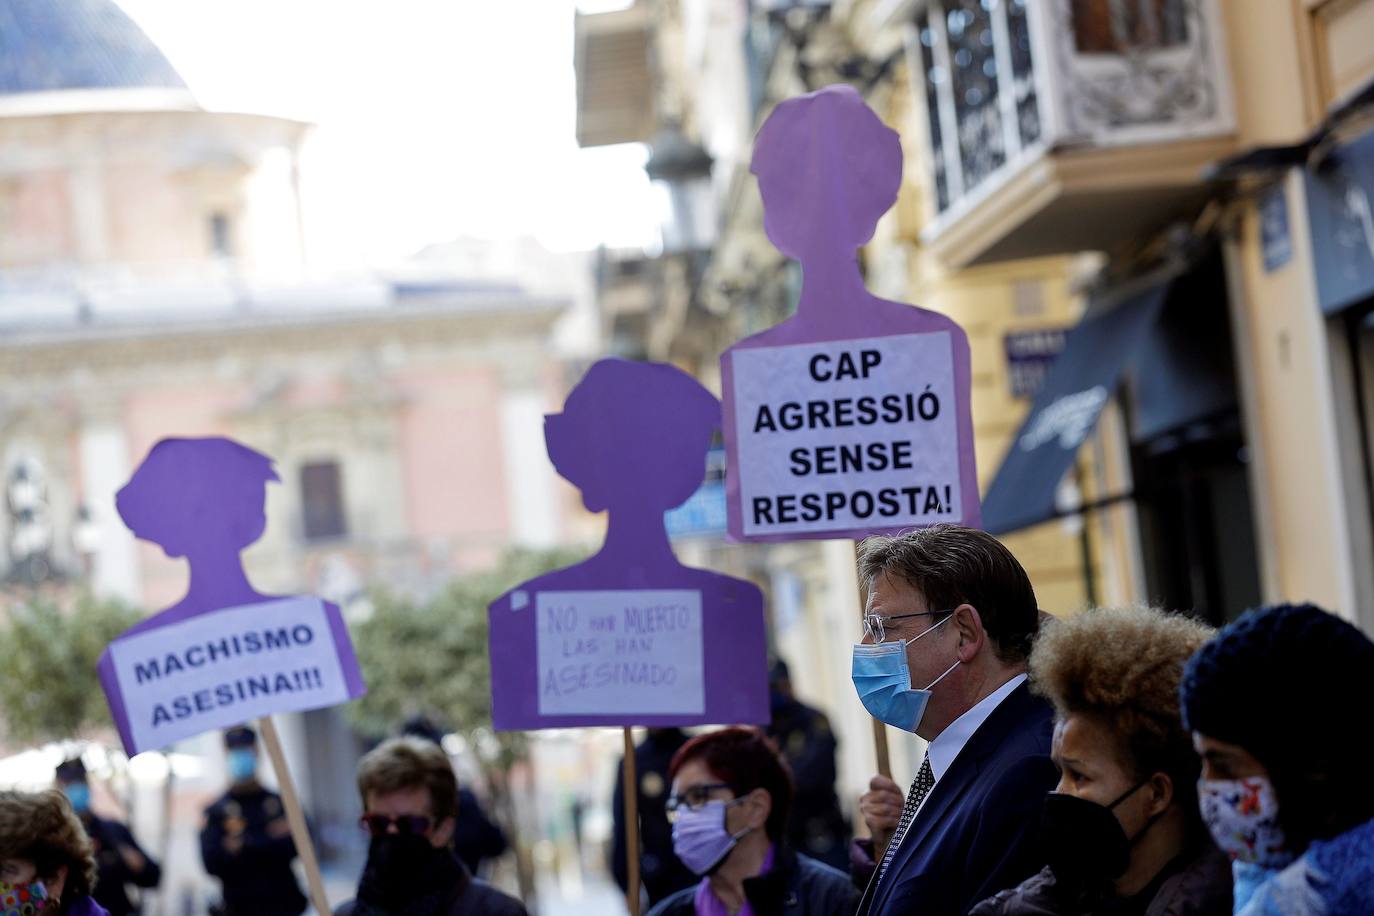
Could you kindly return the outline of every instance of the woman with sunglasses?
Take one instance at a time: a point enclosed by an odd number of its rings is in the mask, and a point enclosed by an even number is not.
[[[853,913],[857,897],[848,875],[791,850],[783,839],[793,792],[791,775],[773,743],[756,728],[729,728],[697,736],[679,749],[668,767],[673,789],[666,805],[673,828],[674,852],[702,881],[663,900],[648,916],[828,916]]]
[[[364,809],[361,824],[370,837],[369,853],[355,899],[336,908],[335,916],[457,916],[462,913],[489,916],[528,916],[523,905],[470,874],[451,847],[457,814],[458,784],[448,757],[435,743],[411,736],[386,741],[361,759],[356,777]]]

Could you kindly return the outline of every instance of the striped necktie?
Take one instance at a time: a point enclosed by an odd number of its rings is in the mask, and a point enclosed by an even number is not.
[[[884,853],[878,873],[879,881],[888,867],[923,801],[936,782],[927,754],[907,794],[898,825]]]

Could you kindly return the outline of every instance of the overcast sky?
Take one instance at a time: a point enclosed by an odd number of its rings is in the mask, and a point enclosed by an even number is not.
[[[645,153],[639,145],[582,150],[576,146],[572,25],[574,8],[623,7],[624,0],[277,0],[117,0],[163,49],[205,107],[297,116],[318,124],[303,165],[310,250],[316,261],[327,263],[386,263],[431,243],[466,236],[497,238],[529,234],[557,251],[650,244],[656,237],[654,199],[642,169]]]

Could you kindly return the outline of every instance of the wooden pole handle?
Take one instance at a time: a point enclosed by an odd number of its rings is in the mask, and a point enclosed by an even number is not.
[[[876,761],[878,773],[884,777],[891,778],[890,754],[885,723],[875,718],[872,722]],[[858,583],[858,599],[861,621],[866,614],[867,606],[867,596],[864,584],[860,579]],[[854,542],[855,565],[857,574],[858,556],[858,542]]]
[[[878,774],[891,779],[891,771],[888,738],[885,724],[877,719],[872,720]]]
[[[624,756],[623,761],[623,803],[625,815],[627,870],[626,903],[630,916],[640,916],[640,830],[638,812],[638,782],[632,729],[626,725],[623,729]]]
[[[291,774],[282,747],[279,735],[271,716],[265,716],[258,721],[260,731],[277,779],[294,844],[305,870],[312,903],[319,916],[328,916],[332,912],[325,891],[314,846]]]

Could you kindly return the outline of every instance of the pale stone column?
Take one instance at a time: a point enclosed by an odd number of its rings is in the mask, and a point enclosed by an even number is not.
[[[551,548],[559,542],[560,522],[554,483],[545,445],[543,432],[546,404],[540,390],[530,387],[516,387],[505,390],[501,407],[501,427],[510,538],[515,546],[534,548]]]
[[[112,419],[87,420],[79,431],[80,470],[84,502],[91,515],[91,522],[97,533],[97,546],[92,560],[90,584],[95,595],[121,599],[137,605],[143,598],[135,539],[119,517],[115,505],[115,494],[128,480],[131,474],[129,447],[124,429]]]

